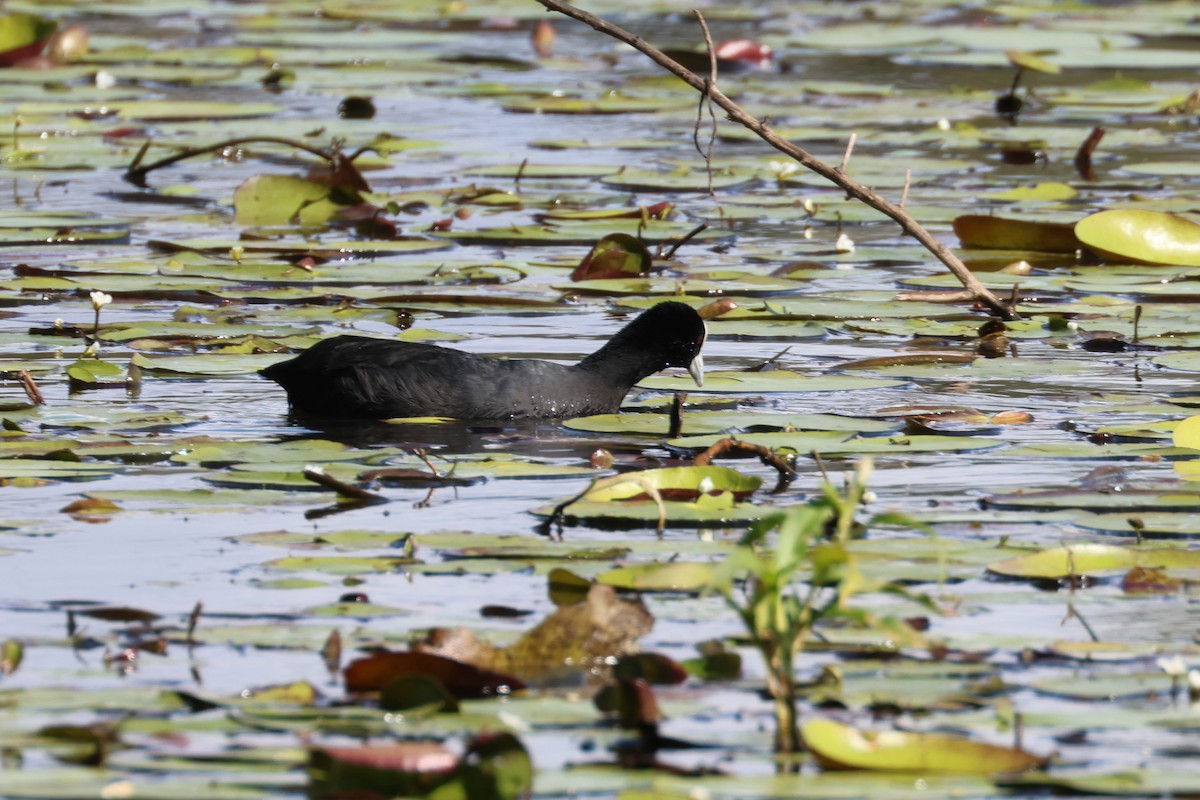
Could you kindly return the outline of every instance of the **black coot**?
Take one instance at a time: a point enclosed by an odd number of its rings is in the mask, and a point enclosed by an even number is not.
[[[629,323],[601,348],[575,365],[566,366],[541,360],[494,358],[431,345],[345,335],[321,341],[295,358],[263,368],[260,373],[286,389],[292,412],[335,418],[380,419],[396,417],[440,416],[467,419],[553,418],[615,412],[632,386],[643,378],[670,366],[686,366],[699,386],[704,370],[700,352],[706,334],[704,322],[696,311],[681,302],[664,302],[646,311]]]

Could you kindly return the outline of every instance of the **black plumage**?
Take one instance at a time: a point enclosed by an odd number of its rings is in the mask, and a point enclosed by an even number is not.
[[[332,418],[380,419],[396,417],[440,416],[467,419],[553,418],[616,412],[626,394],[640,380],[669,366],[685,366],[701,384],[703,364],[699,353],[705,338],[705,324],[695,310],[679,302],[664,302],[640,314],[597,351],[571,366],[533,359],[511,359],[477,355],[438,346],[348,335],[323,340],[293,359],[269,366],[259,373],[285,388],[293,412]]]

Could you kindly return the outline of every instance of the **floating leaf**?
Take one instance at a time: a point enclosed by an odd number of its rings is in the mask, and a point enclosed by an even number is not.
[[[1140,535],[1152,537],[1189,536],[1200,536],[1200,516],[1193,512],[1174,513],[1164,512],[1143,512],[1133,510],[1120,513],[1102,514],[1081,518],[1075,522],[1080,527],[1093,530],[1124,535]]]
[[[1008,577],[1039,579],[1054,579],[1141,567],[1152,568],[1163,567],[1200,568],[1200,552],[1168,548],[1132,548],[1096,543],[1081,543],[1041,551],[991,564],[987,568],[991,573]]]
[[[617,568],[601,574],[596,577],[597,582],[630,591],[687,592],[700,592],[711,585],[715,572],[712,564],[695,562],[671,562],[663,564],[644,564]]]
[[[885,388],[903,385],[903,381],[832,375],[821,375],[811,376],[785,370],[773,370],[760,372],[706,372],[704,387],[697,388],[690,379],[661,376],[648,378],[637,384],[644,388],[671,391],[686,391],[698,393],[755,393],[825,391],[840,391]]]
[[[598,480],[580,496],[581,500],[595,502],[632,501],[645,499],[650,491],[656,491],[662,498],[672,500],[695,500],[698,496],[726,491],[733,493],[738,500],[744,500],[761,486],[762,479],[756,476],[746,476],[730,468],[713,466],[688,466],[636,471]]]
[[[485,797],[497,800],[517,800],[528,793],[532,786],[532,764],[527,752],[513,735],[505,733],[478,737],[467,742],[466,753],[458,754],[439,742],[410,741],[394,744],[314,749],[309,758],[309,794],[315,797],[356,796],[467,798]]]
[[[1172,440],[1175,447],[1188,448],[1200,450],[1200,415],[1196,415],[1187,418],[1179,423],[1172,432]]]
[[[1021,202],[1059,202],[1072,199],[1077,196],[1078,191],[1067,184],[1055,182],[1044,182],[1031,186],[1024,186],[1009,190],[984,195],[988,199],[995,200]]]
[[[236,188],[233,198],[236,222],[243,226],[299,225],[306,226],[322,225],[330,221],[343,206],[332,199],[330,187],[297,176],[260,174],[249,178]]]
[[[1064,253],[1074,253],[1080,246],[1075,227],[1069,224],[1012,219],[981,215],[963,215],[955,218],[953,224],[954,232],[963,247],[973,248]]]
[[[734,503],[732,494],[724,493],[716,497],[706,494],[693,503],[666,501],[662,504],[662,511],[668,525],[683,527],[739,527],[744,526],[773,512],[773,508],[744,503]],[[660,506],[649,501],[615,503],[605,502],[576,501],[560,512],[568,523],[581,523],[600,526],[637,527],[656,526],[660,518]],[[548,517],[560,513],[557,506],[547,505],[534,509],[531,514]]]
[[[847,770],[870,770],[923,773],[952,773],[985,775],[1018,772],[1044,765],[1046,760],[1022,750],[983,743],[943,734],[884,731],[865,733],[829,719],[817,718],[802,725],[802,737],[809,750],[824,769]]]
[[[591,249],[571,275],[572,281],[619,278],[631,275],[639,275],[649,271],[652,261],[651,255],[643,243],[629,234],[621,233],[614,233],[605,236]]]
[[[1105,258],[1125,263],[1161,264],[1187,266],[1200,266],[1200,224],[1186,217],[1165,212],[1137,209],[1118,209],[1098,212],[1082,219],[1075,226],[1075,234],[1082,243]]]
[[[394,572],[415,561],[411,558],[393,557],[375,557],[292,556],[265,562],[264,569],[292,572],[309,571],[338,575],[351,575],[363,573],[379,573]]]
[[[1047,74],[1057,74],[1061,73],[1061,67],[1031,52],[1016,50],[1009,50],[1005,52],[1005,56],[1012,65],[1019,68]]]
[[[49,38],[59,25],[56,21],[30,14],[12,14],[0,16],[0,66],[8,67],[24,59],[36,56],[41,52]]]
[[[1004,440],[969,436],[922,435],[870,437],[854,437],[834,432],[791,433],[785,432],[751,433],[738,434],[738,440],[772,449],[784,449],[800,453],[817,452],[823,455],[894,454],[932,452],[956,452],[991,449],[1005,445]],[[667,440],[669,446],[687,449],[705,449],[723,437],[717,436],[697,436]]]
[[[85,358],[77,361],[68,367],[66,371],[69,378],[81,388],[97,388],[119,386],[125,386],[125,369],[113,363],[91,358]]]
[[[494,670],[527,678],[546,678],[580,670],[590,670],[611,663],[612,659],[635,649],[637,641],[652,628],[653,618],[639,599],[626,600],[619,597],[612,587],[592,584],[582,602],[561,606],[510,646],[501,648],[480,640],[465,629],[446,630],[437,628],[419,647],[423,653],[452,654],[482,669]]]
[[[434,679],[454,696],[460,698],[479,698],[500,696],[524,689],[525,685],[520,679],[455,659],[427,652],[405,652],[377,651],[350,663],[344,671],[347,692],[380,691],[403,676],[424,676]]]

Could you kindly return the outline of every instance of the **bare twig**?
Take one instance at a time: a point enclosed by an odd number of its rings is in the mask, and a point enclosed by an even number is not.
[[[45,404],[45,400],[35,380],[28,370],[23,370],[18,371],[18,377],[31,403],[35,405],[41,405]]]
[[[896,300],[956,304],[973,301],[975,297],[973,293],[967,290],[959,291],[916,291],[904,292],[896,295]]]
[[[304,478],[336,491],[340,496],[361,502],[372,503],[384,503],[389,502],[387,498],[335,478],[319,467],[313,466],[306,466],[303,471]]]
[[[857,133],[853,132],[850,136],[845,149],[842,160],[837,169],[838,173],[846,174],[849,164],[857,139]]]
[[[146,186],[146,177],[149,172],[200,155],[250,143],[269,143],[285,145],[312,154],[329,162],[334,167],[337,157],[335,152],[324,150],[290,138],[267,136],[251,136],[234,138],[201,147],[187,148],[176,153],[145,165],[140,164],[149,146],[149,139],[138,152],[123,176],[126,181],[143,188]]]
[[[905,170],[905,179],[901,195],[898,204],[898,208],[903,208],[907,201],[911,186],[912,172],[911,168]]]
[[[639,37],[594,15],[558,0],[535,0],[542,6],[580,21],[596,30],[633,47],[698,91],[707,93],[713,102],[725,111],[728,118],[754,132],[763,140],[807,169],[823,177],[843,189],[851,196],[878,210],[899,224],[904,233],[913,237],[946,266],[971,293],[973,297],[1003,319],[1018,319],[1019,315],[991,292],[974,276],[953,252],[901,208],[792,143],[774,133],[765,122],[752,116],[715,86],[708,85],[703,79]]]
[[[781,457],[770,449],[763,446],[741,441],[731,438],[725,438],[716,442],[693,460],[693,466],[709,466],[714,458],[731,454],[758,456],[762,463],[775,469],[778,473],[777,484],[773,492],[778,493],[784,490],[796,476],[795,470]]]
[[[412,451],[414,455],[424,463],[430,470],[434,477],[441,478],[442,476],[440,472],[437,468],[431,461],[428,454],[428,451],[423,448],[418,448]]]
[[[677,250],[694,237],[707,229],[707,224],[702,223],[690,231],[680,239],[672,243],[672,246],[663,254],[659,257],[669,261],[674,255]]]
[[[713,183],[712,162],[712,154],[717,132],[717,121],[712,108],[711,91],[716,86],[718,66],[714,43],[703,14],[698,10],[694,10],[694,14],[703,32],[709,60],[709,76],[702,92],[697,110],[697,117],[693,137],[694,143],[698,152],[705,160],[707,179],[707,189],[710,197],[715,195]],[[707,149],[700,148],[699,133],[703,110],[707,107],[711,123],[711,129]]]

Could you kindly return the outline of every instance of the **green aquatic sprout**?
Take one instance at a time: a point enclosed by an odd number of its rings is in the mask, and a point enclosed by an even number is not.
[[[766,668],[769,693],[773,699],[776,725],[775,750],[784,755],[802,750],[797,711],[798,690],[795,671],[796,660],[817,624],[837,618],[859,625],[870,622],[870,614],[849,604],[854,595],[867,591],[886,591],[910,595],[891,582],[868,581],[860,572],[849,544],[859,531],[874,522],[887,522],[922,528],[920,524],[894,514],[875,515],[863,526],[856,521],[857,512],[871,497],[867,487],[873,467],[872,459],[862,458],[841,492],[826,479],[820,496],[805,504],[790,507],[754,523],[718,569],[712,584],[741,619]],[[768,534],[774,534],[774,549],[767,548]],[[932,602],[918,596],[917,600],[932,608]]]

